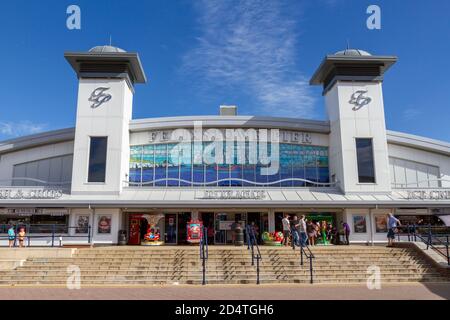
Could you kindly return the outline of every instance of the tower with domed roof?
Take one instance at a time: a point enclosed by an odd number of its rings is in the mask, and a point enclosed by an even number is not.
[[[73,165],[72,184],[72,194],[88,194],[93,191],[100,191],[106,194],[121,194],[123,183],[127,179],[129,156],[129,123],[132,117],[132,110],[134,86],[147,81],[138,53],[130,53],[117,47],[104,45],[95,47],[86,52],[66,52],[65,57],[76,73],[79,79]]]
[[[311,85],[322,85],[328,117],[330,122],[330,147],[329,154],[330,172],[332,180],[336,181],[341,190],[347,194],[368,192],[373,193],[387,194],[391,192],[388,154],[382,85],[384,74],[398,59],[394,56],[376,56],[360,49],[347,49],[325,57],[310,81]]]

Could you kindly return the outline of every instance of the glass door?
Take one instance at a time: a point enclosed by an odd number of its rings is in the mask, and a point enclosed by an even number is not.
[[[175,213],[173,214],[165,214],[165,243],[168,244],[177,244],[177,214]]]

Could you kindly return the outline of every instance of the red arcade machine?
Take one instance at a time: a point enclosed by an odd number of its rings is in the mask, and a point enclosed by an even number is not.
[[[202,238],[203,232],[203,222],[199,220],[192,220],[188,222],[187,227],[187,242],[190,243],[194,244],[195,243],[199,243],[201,238]]]

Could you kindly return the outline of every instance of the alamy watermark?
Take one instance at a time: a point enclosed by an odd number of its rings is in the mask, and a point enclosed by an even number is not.
[[[381,28],[381,8],[377,5],[371,5],[367,8],[366,13],[371,15],[366,19],[366,25],[369,30],[380,30]]]
[[[78,265],[69,265],[66,270],[66,272],[68,275],[66,282],[66,287],[70,290],[77,290],[81,289],[81,271]]]
[[[80,30],[81,28],[81,10],[79,6],[77,5],[70,5],[69,7],[68,5],[66,12],[69,16],[68,16],[66,21],[66,25],[69,30]]]
[[[379,266],[375,265],[372,265],[367,268],[367,274],[369,275],[366,282],[368,290],[380,290],[381,288],[381,270]]]
[[[219,164],[234,165],[255,165],[259,164],[263,166],[260,171],[260,175],[273,175],[278,173],[280,165],[280,152],[279,148],[280,134],[278,129],[225,129],[224,131],[214,128],[203,130],[203,125],[201,121],[194,121],[194,127],[193,134],[188,129],[177,129],[171,132],[171,141],[179,141],[174,148],[169,151],[169,157],[172,164],[176,166],[183,165],[190,165],[192,160],[194,165],[200,165],[204,164],[209,165]]]

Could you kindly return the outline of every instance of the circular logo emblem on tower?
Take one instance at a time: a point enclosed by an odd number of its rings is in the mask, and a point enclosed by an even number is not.
[[[353,93],[349,102],[349,103],[354,105],[353,110],[355,110],[355,111],[360,109],[366,105],[367,105],[373,100],[369,97],[365,96],[365,94],[369,91],[367,90],[359,90]]]
[[[91,106],[94,109],[111,100],[112,99],[112,95],[105,93],[106,91],[110,89],[110,88],[103,87],[99,87],[94,90],[88,100],[91,102],[93,102]]]

